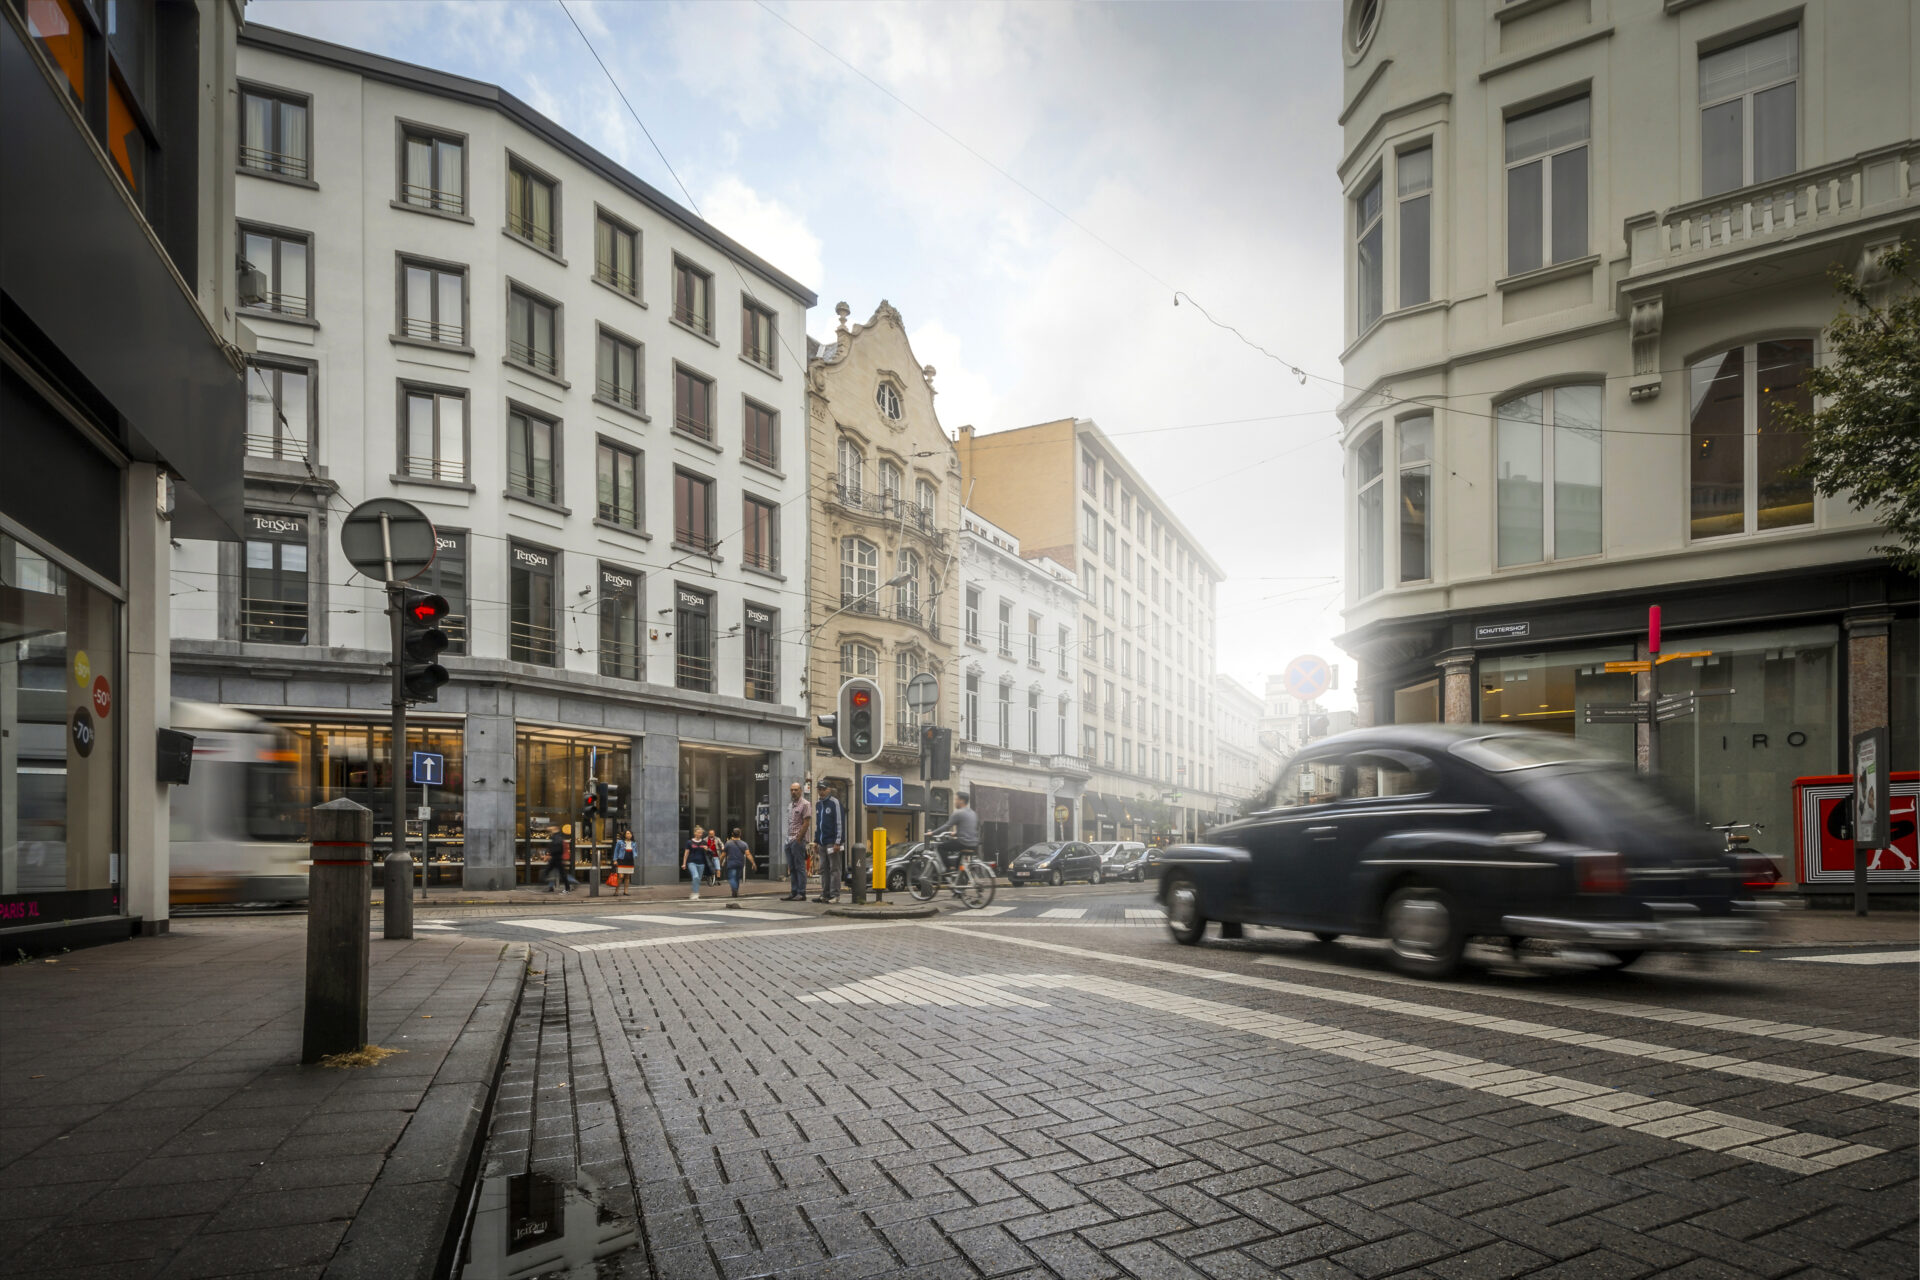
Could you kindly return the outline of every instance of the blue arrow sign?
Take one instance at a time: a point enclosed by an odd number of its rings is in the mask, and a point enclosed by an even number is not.
[[[898,807],[904,802],[905,793],[902,778],[897,775],[870,775],[864,777],[863,802],[867,807]]]
[[[411,782],[417,785],[433,786],[444,785],[444,756],[438,753],[422,752],[411,752]]]

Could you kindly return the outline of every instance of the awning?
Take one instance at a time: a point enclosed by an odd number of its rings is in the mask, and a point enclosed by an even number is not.
[[[1090,793],[1088,798],[1093,801],[1096,814],[1104,820],[1118,822],[1123,820],[1124,810],[1119,800],[1100,793]]]

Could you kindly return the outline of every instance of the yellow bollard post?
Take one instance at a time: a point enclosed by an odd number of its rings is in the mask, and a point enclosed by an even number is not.
[[[887,843],[888,834],[885,828],[875,826],[870,835],[872,870],[872,886],[877,898],[883,893],[886,887]]]

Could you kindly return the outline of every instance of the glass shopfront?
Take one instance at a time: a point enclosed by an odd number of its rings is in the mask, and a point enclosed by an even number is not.
[[[684,848],[695,825],[717,832],[723,843],[737,827],[752,851],[755,865],[748,875],[771,879],[773,840],[784,839],[786,795],[770,804],[769,784],[774,757],[768,752],[715,747],[682,745],[679,764],[679,828],[674,863],[678,867],[678,850]],[[844,804],[847,792],[840,792]]]
[[[1668,652],[1711,650],[1710,657],[1676,660],[1660,667],[1660,695],[1699,691],[1695,714],[1660,724],[1661,771],[1702,823],[1759,822],[1767,829],[1754,845],[1783,858],[1791,852],[1794,836],[1791,786],[1796,777],[1844,772],[1839,732],[1838,673],[1839,629],[1830,625],[1726,635],[1668,635],[1664,646]]]
[[[1633,759],[1636,729],[1632,724],[1586,724],[1587,705],[1625,703],[1635,699],[1634,676],[1630,673],[1608,673],[1604,665],[1611,661],[1630,661],[1637,656],[1632,644],[1528,654],[1493,654],[1482,657],[1479,664],[1479,720],[1483,723],[1568,734],[1627,760]]]
[[[0,928],[121,912],[122,863],[120,777],[125,690],[121,665],[121,603],[49,554],[21,540],[0,533]]]
[[[1393,724],[1438,723],[1441,719],[1440,679],[1435,677],[1393,690]]]
[[[392,846],[390,728],[387,724],[340,721],[277,722],[288,735],[293,768],[293,839],[307,839],[307,817],[312,807],[338,799],[348,798],[372,810],[374,841]],[[408,762],[413,751],[433,752],[445,758],[444,784],[423,788],[407,783],[408,851],[420,859],[423,840],[429,847],[432,862],[458,864],[462,858],[465,830],[463,731],[458,725],[410,724],[407,733]],[[423,824],[414,816],[422,803],[431,809],[431,817]],[[411,772],[403,765],[403,777]]]
[[[579,825],[589,781],[603,781],[620,786],[624,811],[621,826],[632,826],[632,738],[578,733],[567,730],[523,727],[516,733],[516,841],[524,879],[531,884],[539,879],[548,840],[555,829],[573,824],[575,864],[591,862],[591,850]],[[595,825],[603,865],[610,865],[612,833],[604,821]]]

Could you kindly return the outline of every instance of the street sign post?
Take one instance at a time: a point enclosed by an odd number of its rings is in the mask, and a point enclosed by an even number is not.
[[[443,754],[421,751],[411,752],[412,773],[411,782],[423,786],[444,785],[444,773],[445,763]]]
[[[1888,731],[1884,726],[1855,734],[1852,745],[1852,770],[1854,782],[1853,825],[1854,845],[1853,858],[1854,908],[1856,916],[1868,915],[1868,865],[1875,851],[1891,844],[1890,780],[1887,773],[1888,749]]]
[[[422,856],[421,861],[421,899],[426,900],[431,871],[430,833],[431,811],[428,788],[435,785],[445,785],[445,762],[443,754],[421,751],[411,752],[411,776],[414,783],[422,787],[422,803],[418,810],[421,827]]]
[[[899,775],[888,775],[870,774],[863,777],[862,800],[866,807],[898,807],[904,802],[905,792],[903,780]]]
[[[1644,723],[1647,718],[1647,703],[1639,701],[1620,704],[1588,704],[1585,713],[1586,724],[1630,723],[1635,724]]]

